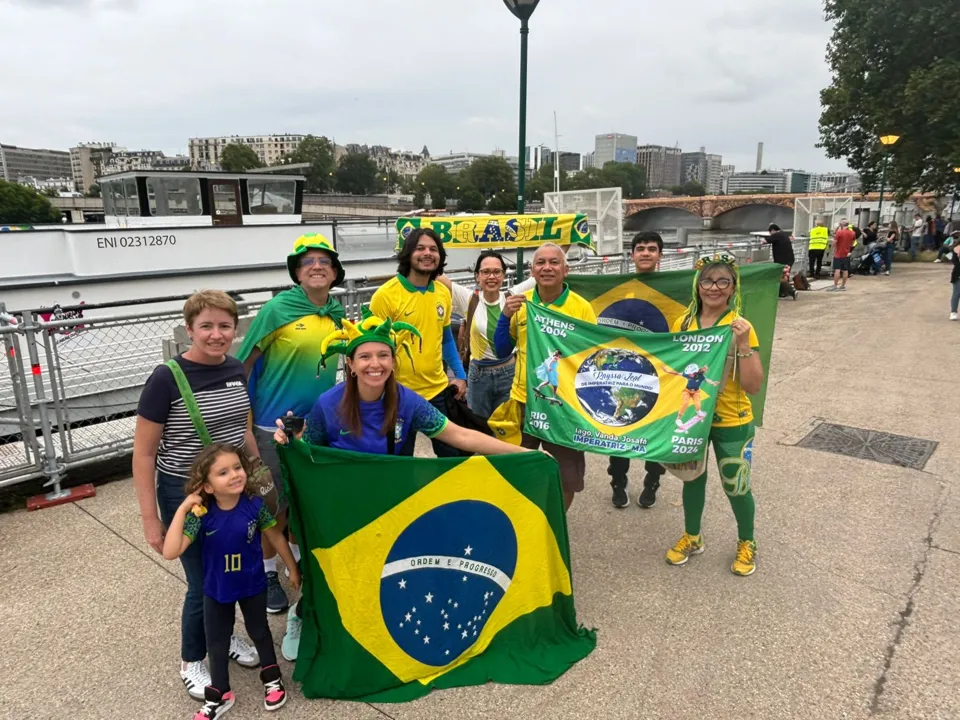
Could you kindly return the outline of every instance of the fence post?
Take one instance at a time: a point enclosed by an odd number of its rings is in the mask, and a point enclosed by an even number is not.
[[[345,293],[346,299],[346,306],[345,308],[347,316],[356,320],[361,314],[358,301],[358,296],[355,279],[349,278],[345,281],[346,283]]]
[[[24,447],[25,460],[33,464],[37,472],[41,471],[41,466],[35,428],[32,417],[30,399],[26,384],[25,373],[19,349],[19,345],[14,336],[4,332],[3,342],[14,398],[14,402],[17,412],[20,429],[21,441]],[[17,324],[15,317],[7,313],[5,304],[0,301],[0,328],[9,327],[16,328]]]
[[[34,383],[36,399],[44,446],[42,471],[47,480],[43,487],[54,486],[48,494],[31,497],[27,503],[27,510],[33,510],[58,505],[95,494],[92,485],[85,485],[66,490],[61,487],[63,467],[58,461],[51,423],[48,405],[51,401],[46,395],[37,345],[38,341],[37,332],[45,332],[39,323],[38,313],[32,313],[30,321],[23,326]]]

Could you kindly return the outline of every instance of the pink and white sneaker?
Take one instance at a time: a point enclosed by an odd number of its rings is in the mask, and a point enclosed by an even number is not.
[[[235,695],[230,691],[222,693],[212,686],[207,686],[204,693],[205,699],[204,706],[194,715],[193,720],[215,720],[223,716],[235,703]]]
[[[275,711],[284,705],[287,700],[287,697],[283,683],[280,668],[275,664],[263,668],[260,673],[260,678],[264,685],[265,696],[264,699],[264,706],[267,711]]]

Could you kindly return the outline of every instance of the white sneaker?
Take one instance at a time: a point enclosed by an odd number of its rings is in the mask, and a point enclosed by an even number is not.
[[[232,635],[229,651],[229,657],[243,667],[259,667],[260,662],[257,650],[238,636]]]
[[[954,321],[958,320],[958,313],[954,312],[950,312],[950,318],[948,318],[952,321]]]
[[[181,662],[180,676],[191,698],[201,701],[205,699],[205,688],[213,683],[209,672],[203,661],[187,663],[186,669]]]

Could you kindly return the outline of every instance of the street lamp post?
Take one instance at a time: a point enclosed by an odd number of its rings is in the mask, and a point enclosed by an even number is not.
[[[950,219],[952,224],[954,218],[954,214],[958,203],[958,199],[960,199],[960,166],[956,166],[952,168],[956,175],[955,190],[953,200],[951,207]]]
[[[528,37],[529,33],[528,22],[540,0],[504,0],[505,6],[521,21],[520,78],[519,128],[518,179],[517,213],[523,215],[525,208],[525,201],[524,197],[526,164],[525,158],[526,144],[526,113],[527,77]],[[522,274],[523,268],[523,248],[518,248],[517,255],[517,271]]]
[[[883,199],[885,187],[885,178],[887,167],[889,160],[889,152],[885,152],[882,169],[881,180],[880,195],[878,209],[878,231],[882,224],[882,215]],[[900,138],[900,136],[890,134],[879,137],[880,141],[886,150],[893,146]]]

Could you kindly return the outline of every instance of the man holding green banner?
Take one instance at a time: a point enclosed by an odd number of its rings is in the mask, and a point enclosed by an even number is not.
[[[570,290],[564,281],[569,271],[566,256],[562,248],[552,243],[546,243],[535,251],[532,263],[532,273],[537,286],[521,295],[511,295],[506,301],[495,332],[494,342],[498,357],[506,358],[517,348],[517,357],[511,401],[520,404],[522,418],[524,405],[529,401],[527,382],[528,370],[532,370],[536,378],[537,369],[547,358],[540,358],[537,364],[527,368],[528,308],[552,308],[556,313],[590,323],[596,323],[596,316],[588,302]],[[565,509],[569,509],[576,493],[584,490],[585,460],[583,451],[560,445],[524,432],[521,441],[521,446],[534,449],[541,446],[555,457],[560,466],[563,485]],[[549,383],[550,369],[544,368]],[[544,395],[537,389],[534,394],[538,397]]]

